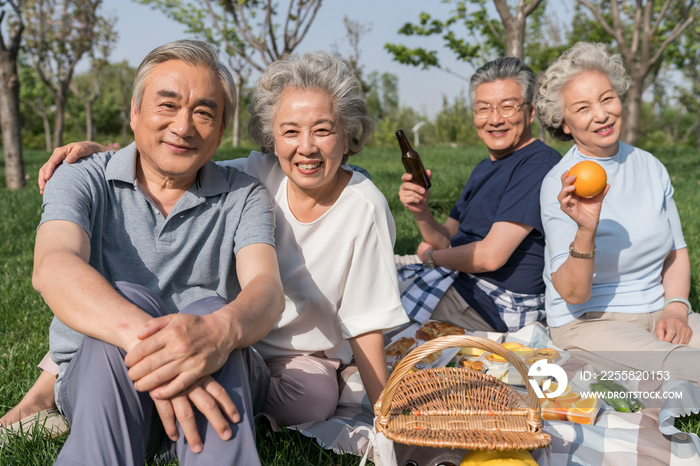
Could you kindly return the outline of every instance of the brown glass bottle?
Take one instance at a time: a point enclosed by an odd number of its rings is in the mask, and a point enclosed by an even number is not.
[[[412,182],[426,189],[431,188],[431,183],[429,178],[426,173],[419,155],[411,146],[402,129],[400,129],[395,132],[402,152],[402,161],[405,168],[406,172],[412,175]]]

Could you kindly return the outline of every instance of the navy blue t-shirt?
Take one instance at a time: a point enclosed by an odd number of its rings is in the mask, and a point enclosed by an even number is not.
[[[545,290],[542,274],[544,265],[544,231],[541,222],[539,197],[542,182],[547,173],[562,159],[560,154],[539,140],[535,141],[501,159],[493,161],[489,158],[482,161],[475,167],[459,199],[450,213],[450,217],[458,220],[460,224],[458,233],[451,238],[451,246],[455,247],[484,239],[495,222],[514,222],[534,227],[527,237],[521,242],[502,268],[492,272],[473,274],[503,289],[522,294],[542,294]],[[465,274],[461,274],[453,285],[466,302],[473,308],[497,331],[506,332],[507,328],[500,316],[493,300],[486,294]]]

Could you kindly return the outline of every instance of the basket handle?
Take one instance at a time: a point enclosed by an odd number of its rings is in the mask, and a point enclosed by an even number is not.
[[[518,356],[501,345],[485,338],[462,335],[454,335],[437,338],[427,342],[411,350],[398,364],[392,373],[379,401],[380,405],[378,410],[377,423],[384,426],[388,425],[390,408],[396,391],[403,377],[420,361],[425,357],[437,351],[454,347],[471,347],[485,350],[496,354],[504,358],[517,369],[524,381],[528,380],[528,368]],[[525,383],[528,395],[528,406],[529,410],[528,423],[536,430],[541,429],[541,410],[539,400],[532,387],[529,383]]]

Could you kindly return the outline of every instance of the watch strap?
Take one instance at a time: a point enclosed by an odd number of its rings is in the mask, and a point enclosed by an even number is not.
[[[596,250],[595,246],[592,251],[586,252],[582,252],[575,249],[574,250],[574,246],[573,242],[572,242],[569,247],[569,255],[575,258],[586,259],[593,259],[595,256]]]

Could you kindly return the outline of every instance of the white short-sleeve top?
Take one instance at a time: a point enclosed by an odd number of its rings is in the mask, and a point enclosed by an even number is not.
[[[371,331],[387,329],[409,322],[401,303],[393,251],[395,236],[395,225],[385,197],[365,176],[343,165],[353,176],[333,206],[315,221],[308,223],[298,221],[289,208],[287,198],[288,179],[282,170],[275,156],[253,151],[248,158],[224,163],[239,168],[262,181],[274,201],[276,217],[275,240],[278,260],[286,301],[285,310],[268,335],[254,346],[264,358],[286,355],[309,354],[321,351],[330,357],[337,357],[348,363],[351,356],[346,340]]]

